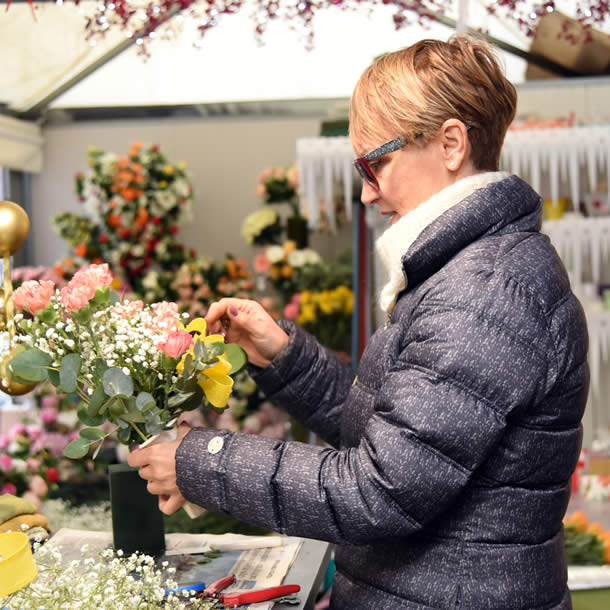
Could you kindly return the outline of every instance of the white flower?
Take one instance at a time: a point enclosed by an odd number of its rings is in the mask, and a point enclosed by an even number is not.
[[[276,264],[280,262],[284,259],[284,250],[282,246],[276,245],[267,247],[266,254],[267,258],[271,264]]]
[[[294,250],[288,254],[287,259],[287,263],[291,266],[297,268],[304,266],[307,262],[307,258],[306,253],[302,250]]]
[[[305,253],[306,264],[319,264],[322,260],[319,254],[314,250],[310,248],[307,248],[303,250],[304,255]]]
[[[167,190],[163,190],[155,192],[154,196],[158,205],[161,209],[161,214],[167,212],[177,205],[177,200],[175,196],[171,191]],[[156,208],[158,206],[153,206]]]
[[[178,196],[184,198],[189,196],[190,192],[190,186],[188,182],[182,178],[177,178],[173,183],[173,188]]]

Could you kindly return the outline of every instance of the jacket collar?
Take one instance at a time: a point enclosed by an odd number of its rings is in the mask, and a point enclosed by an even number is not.
[[[541,223],[541,201],[539,195],[520,178],[500,172],[488,172],[468,177],[438,193],[402,218],[385,232],[377,241],[377,250],[389,276],[380,296],[380,307],[387,313],[391,313],[399,293],[408,285],[412,288],[437,271],[464,247],[485,235],[502,232],[525,231],[538,231]]]

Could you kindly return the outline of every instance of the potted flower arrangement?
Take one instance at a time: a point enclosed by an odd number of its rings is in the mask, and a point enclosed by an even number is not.
[[[207,408],[221,410],[225,408],[233,386],[232,376],[246,364],[245,353],[235,344],[225,344],[222,335],[206,335],[205,319],[194,319],[185,327],[176,303],[160,302],[146,307],[141,301],[122,301],[108,288],[112,281],[107,264],[91,266],[78,272],[61,291],[55,290],[52,282],[25,281],[14,293],[15,305],[32,317],[16,316],[19,332],[16,338],[19,343],[8,366],[9,373],[20,382],[37,383],[48,379],[59,391],[79,397],[78,417],[86,426],[64,451],[68,457],[78,458],[87,454],[93,445],[98,445],[93,455],[97,455],[105,438],[114,433],[119,442],[129,445],[143,442],[171,428],[180,414],[203,405]],[[110,422],[110,431],[98,426]]]

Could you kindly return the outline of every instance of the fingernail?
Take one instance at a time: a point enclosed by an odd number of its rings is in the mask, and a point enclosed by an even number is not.
[[[239,312],[235,306],[231,305],[230,307],[229,305],[229,311],[232,316],[237,316]]]

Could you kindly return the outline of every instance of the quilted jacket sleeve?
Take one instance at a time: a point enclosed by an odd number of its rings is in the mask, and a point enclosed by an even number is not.
[[[517,319],[514,308],[487,313],[437,303],[419,307],[417,315],[413,315],[400,352],[383,375],[373,410],[358,446],[340,450],[223,431],[196,429],[187,434],[177,453],[178,485],[185,497],[197,504],[280,532],[346,544],[361,544],[416,532],[451,505],[470,480],[475,469],[491,454],[504,433],[508,413],[539,401],[548,374],[548,331],[544,317],[526,297],[519,305],[518,318],[528,321],[527,333],[540,338],[533,343],[516,326],[501,319]],[[308,380],[293,381],[295,398],[306,410],[315,407],[316,396],[341,396],[348,378],[341,380],[341,389],[318,387],[329,371],[325,363],[313,365],[306,356],[304,370],[294,370],[294,377],[309,375]],[[225,442],[217,454],[208,452],[208,442],[217,435]],[[297,358],[290,360],[295,367],[302,367]]]
[[[341,408],[353,382],[355,374],[350,367],[333,352],[321,346],[315,338],[293,323],[283,320],[278,323],[289,335],[289,342],[286,348],[276,356],[270,365],[265,368],[249,367],[250,373],[264,393],[320,437],[333,446],[339,446],[339,431]]]

